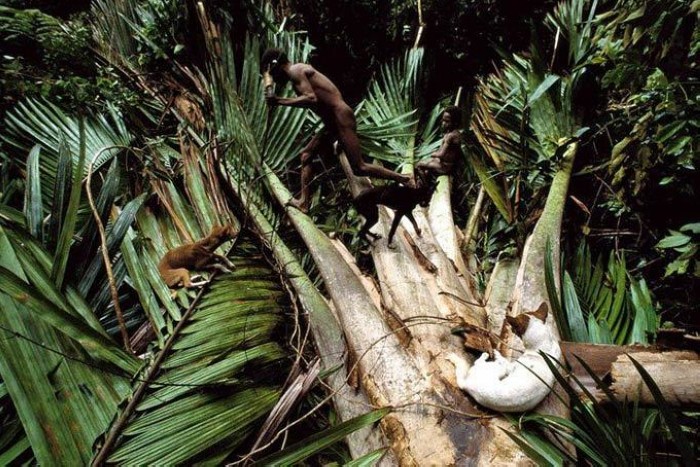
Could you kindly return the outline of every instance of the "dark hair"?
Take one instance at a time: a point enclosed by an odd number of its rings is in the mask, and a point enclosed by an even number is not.
[[[451,117],[452,123],[454,127],[460,127],[462,119],[462,112],[460,108],[456,106],[452,105],[445,108],[443,112],[446,113]]]
[[[276,48],[268,48],[263,54],[261,60],[260,67],[261,65],[261,72],[265,72],[268,68],[268,66],[272,65],[272,68],[286,63],[289,61],[284,51],[280,49]]]

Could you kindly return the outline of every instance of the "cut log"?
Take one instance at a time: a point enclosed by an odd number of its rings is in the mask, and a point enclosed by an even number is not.
[[[700,407],[700,362],[698,354],[693,352],[681,351],[682,352],[644,353],[633,354],[633,358],[638,361],[654,380],[665,400],[670,406],[688,408],[688,409]],[[655,405],[655,401],[651,393],[627,355],[621,355],[612,365],[611,371],[612,383],[610,389],[621,400],[626,399],[638,402],[643,405]]]
[[[652,377],[670,406],[692,408],[700,406],[700,387],[697,383],[700,378],[700,355],[693,351],[667,351],[654,347],[601,345],[566,342],[562,342],[561,347],[573,374],[599,402],[608,402],[606,395],[598,389],[594,380],[575,357],[581,358],[591,369],[596,376],[602,380],[611,382],[610,390],[621,400],[637,401],[644,405],[655,405],[654,399],[627,355],[637,360]]]

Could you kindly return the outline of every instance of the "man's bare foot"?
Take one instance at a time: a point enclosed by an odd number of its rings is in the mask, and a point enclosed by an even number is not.
[[[307,213],[309,208],[307,203],[303,203],[302,201],[295,198],[291,198],[286,204],[290,206],[294,207],[304,213]]]

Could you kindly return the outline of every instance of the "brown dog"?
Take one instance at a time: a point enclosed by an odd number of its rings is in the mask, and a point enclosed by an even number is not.
[[[214,269],[224,272],[230,272],[229,268],[234,268],[233,263],[223,256],[213,253],[220,245],[236,236],[236,232],[232,225],[213,227],[209,235],[194,243],[184,245],[168,251],[161,260],[158,266],[161,277],[170,288],[174,288],[180,285],[187,287],[203,285],[205,281],[197,283],[191,282],[189,271],[194,270]]]
[[[418,205],[426,207],[429,203],[436,186],[436,177],[427,171],[423,172],[416,171],[416,188],[394,184],[385,185],[368,189],[359,194],[353,201],[356,210],[365,218],[365,223],[357,235],[370,242],[382,237],[369,231],[378,222],[378,205],[384,205],[394,210],[395,214],[388,237],[388,244],[391,248],[394,234],[402,217],[406,216],[411,222],[418,236],[422,234],[412,214],[413,209]]]

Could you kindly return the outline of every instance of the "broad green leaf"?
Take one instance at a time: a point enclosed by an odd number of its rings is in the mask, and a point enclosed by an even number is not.
[[[673,235],[668,236],[659,241],[655,247],[663,249],[674,248],[679,247],[685,245],[689,242],[691,238],[689,236],[682,234],[679,232]]]
[[[680,228],[680,231],[685,232],[691,232],[695,234],[700,234],[700,223],[689,223],[691,224],[686,224]]]
[[[76,226],[82,188],[82,176],[86,158],[85,149],[85,121],[81,120],[79,126],[80,143],[77,167],[75,171],[75,175],[72,181],[68,204],[64,214],[59,237],[56,247],[52,271],[51,276],[60,290],[63,286],[66,267]]]
[[[37,238],[41,238],[43,220],[44,216],[43,211],[43,203],[41,195],[40,160],[40,146],[36,145],[32,149],[29,154],[27,161],[27,175],[24,206],[24,213],[27,220],[27,225],[31,234]]]
[[[566,320],[571,333],[572,340],[576,342],[588,342],[589,338],[584,315],[581,309],[573,282],[568,272],[565,271],[562,291],[564,307],[566,311]]]

